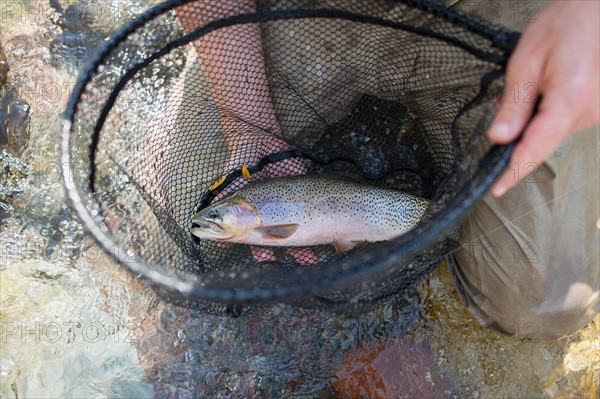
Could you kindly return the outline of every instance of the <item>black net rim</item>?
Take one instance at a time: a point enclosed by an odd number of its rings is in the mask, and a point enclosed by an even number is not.
[[[320,291],[349,286],[391,268],[400,261],[405,262],[414,258],[423,248],[434,244],[440,237],[450,234],[492,186],[495,180],[490,178],[490,170],[500,171],[506,169],[516,142],[505,145],[493,145],[483,159],[469,190],[462,191],[448,203],[449,211],[443,217],[438,214],[428,219],[419,240],[415,240],[406,234],[393,240],[399,250],[369,259],[370,267],[347,271],[341,262],[340,273],[317,281],[311,285],[294,285],[283,288],[242,290],[229,288],[206,288],[196,275],[180,272],[176,273],[159,265],[150,264],[131,256],[109,231],[99,211],[100,207],[93,194],[93,174],[87,187],[78,186],[72,178],[75,174],[71,144],[72,130],[79,103],[92,77],[114,49],[140,27],[157,16],[195,0],[171,0],[148,10],[124,26],[109,39],[82,72],[69,100],[64,116],[59,148],[63,180],[68,202],[84,227],[105,252],[119,264],[149,283],[156,289],[168,293],[171,298],[191,298],[226,303],[251,303],[270,302],[313,294]],[[239,15],[214,21],[182,37],[146,59],[144,66],[174,48],[188,43],[215,29],[241,23],[265,22],[277,19],[291,19],[315,17],[334,18],[344,18],[362,22],[383,24],[411,30],[405,25],[380,18],[329,9],[316,9],[300,14],[292,10],[276,11],[266,16],[260,12]],[[458,24],[492,42],[496,47],[509,52],[513,50],[519,35],[513,32],[508,32],[488,27],[440,4],[407,0],[403,2],[433,15],[442,16],[450,22]],[[115,100],[119,90],[115,90],[115,97],[107,100],[94,131],[90,161],[94,163],[95,147],[103,123]],[[479,50],[471,49],[474,54],[482,56],[504,68],[508,58],[490,54],[477,54]],[[129,70],[117,86],[124,85],[129,75]],[[449,38],[439,35],[438,39],[452,42]],[[414,229],[422,227],[423,221]]]

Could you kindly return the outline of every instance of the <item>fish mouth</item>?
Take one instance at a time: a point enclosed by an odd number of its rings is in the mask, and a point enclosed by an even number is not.
[[[198,220],[196,219],[192,221],[192,228],[191,230],[192,234],[202,239],[208,239],[217,240],[225,238],[230,238],[229,235],[222,226],[215,222],[207,220]]]
[[[200,229],[206,231],[206,230],[211,231],[223,233],[225,230],[221,225],[216,222],[204,219],[196,219],[192,220],[192,229]]]
[[[214,230],[222,231],[224,230],[221,225],[213,221],[195,219],[193,220],[192,221],[192,228],[196,228]]]

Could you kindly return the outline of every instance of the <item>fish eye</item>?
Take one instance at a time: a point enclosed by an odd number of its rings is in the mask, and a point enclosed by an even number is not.
[[[206,216],[208,217],[206,218],[213,220],[221,218],[219,212],[215,210],[212,210],[208,212]]]

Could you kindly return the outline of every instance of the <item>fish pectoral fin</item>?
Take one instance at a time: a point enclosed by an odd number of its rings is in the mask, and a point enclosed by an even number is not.
[[[359,242],[355,241],[349,241],[339,240],[332,243],[335,247],[338,254],[351,250],[359,244]]]
[[[255,231],[262,235],[266,239],[284,239],[289,237],[293,235],[299,228],[299,224],[281,224],[283,225],[278,225],[262,226],[255,229]]]

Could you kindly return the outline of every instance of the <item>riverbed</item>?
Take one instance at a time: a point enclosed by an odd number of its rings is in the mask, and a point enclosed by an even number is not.
[[[239,318],[220,317],[163,303],[150,289],[115,263],[88,237],[66,204],[56,153],[62,113],[82,66],[102,41],[122,24],[153,4],[154,2],[106,0],[69,9],[73,2],[22,1],[2,3],[0,41],[10,68],[8,79],[31,109],[28,146],[17,158],[28,166],[26,176],[21,176],[3,214],[0,230],[0,397],[12,398],[55,397],[176,397],[483,397],[597,397],[600,374],[599,318],[574,335],[551,343],[530,339],[526,325],[517,337],[507,337],[481,327],[461,303],[444,262],[408,297],[365,314],[343,316],[279,305]]]

